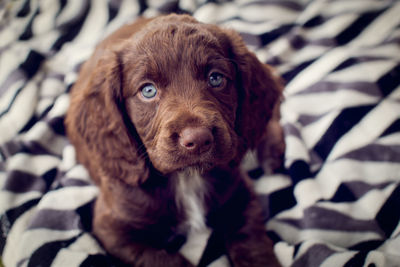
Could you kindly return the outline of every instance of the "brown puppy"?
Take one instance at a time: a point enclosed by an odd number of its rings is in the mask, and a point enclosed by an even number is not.
[[[263,136],[281,95],[281,88],[268,67],[260,62],[247,48],[237,33],[214,26],[200,23],[188,15],[170,15],[151,19],[142,19],[131,25],[124,26],[100,44],[90,59],[84,64],[79,77],[71,93],[71,103],[66,120],[68,136],[76,149],[78,158],[88,169],[91,176],[101,189],[95,206],[93,227],[94,233],[108,252],[133,266],[191,266],[189,262],[177,252],[188,234],[209,227],[224,239],[224,247],[232,266],[278,266],[272,250],[272,243],[267,236],[262,217],[262,211],[247,177],[240,171],[238,166],[245,152],[256,145]]]

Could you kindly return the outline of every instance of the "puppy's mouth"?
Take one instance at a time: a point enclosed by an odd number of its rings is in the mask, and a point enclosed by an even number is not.
[[[215,166],[218,161],[219,160],[215,158],[215,153],[214,149],[211,149],[211,150],[201,154],[195,155],[183,155],[178,161],[174,162],[177,166],[181,166],[177,169],[184,169],[189,168],[198,170],[201,173],[205,171],[207,171],[211,169]]]
[[[149,153],[149,157],[152,162],[153,166],[159,171],[164,174],[172,173],[172,172],[185,170],[188,169],[196,170],[200,174],[204,173],[212,169],[217,165],[222,164],[229,160],[233,153],[226,153],[222,156],[217,147],[217,144],[212,144],[211,148],[205,151],[199,151],[192,153],[183,152],[179,147],[166,151],[153,151]]]
[[[153,161],[153,165],[160,171],[164,173],[171,173],[177,171],[183,171],[189,169],[197,171],[198,173],[202,173],[206,172],[210,170],[215,166],[218,161],[214,156],[215,153],[212,148],[211,150],[197,155],[195,154],[185,154],[187,153],[182,154],[177,151],[174,153],[167,153],[167,155],[161,156],[155,161]]]

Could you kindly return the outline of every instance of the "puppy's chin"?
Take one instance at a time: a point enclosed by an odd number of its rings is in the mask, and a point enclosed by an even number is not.
[[[168,159],[165,159],[160,161],[158,160],[151,161],[153,165],[156,170],[163,174],[167,174],[175,172],[186,171],[191,171],[196,172],[202,174],[210,170],[216,166],[216,162],[208,161],[202,161],[190,160],[183,162],[179,162],[168,161]]]
[[[217,157],[215,152],[211,151],[202,155],[186,155],[178,153],[165,153],[159,152],[155,151],[148,151],[149,158],[153,166],[156,170],[162,174],[169,174],[178,171],[189,170],[193,170],[201,174],[205,173],[209,171],[218,165],[226,164],[232,159],[229,157]]]
[[[203,174],[209,171],[215,167],[215,163],[205,162],[203,163],[201,163],[189,165],[178,169],[178,171],[183,172],[192,173],[196,173]]]

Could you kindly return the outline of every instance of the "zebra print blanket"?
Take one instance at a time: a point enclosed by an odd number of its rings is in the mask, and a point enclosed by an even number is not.
[[[283,266],[376,266],[400,266],[400,1],[391,0],[265,0],[231,1],[179,0],[2,0],[0,4],[0,253],[4,266],[113,266],[114,262],[91,235],[91,207],[98,192],[84,168],[75,161],[74,150],[66,138],[63,120],[69,102],[68,91],[75,81],[80,64],[90,55],[96,43],[118,27],[140,15],[149,16],[171,12],[187,12],[202,21],[236,29],[261,60],[274,66],[286,81],[285,98],[281,110],[286,142],[285,166],[280,172],[270,175],[263,171],[263,161],[257,162],[250,155],[246,164],[264,207],[267,231],[275,243],[275,251]],[[210,266],[224,263],[219,259],[209,259]]]

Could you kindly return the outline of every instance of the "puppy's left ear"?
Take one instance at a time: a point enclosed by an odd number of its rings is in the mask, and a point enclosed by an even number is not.
[[[231,46],[231,58],[237,66],[238,71],[237,76],[236,85],[238,89],[239,103],[236,122],[236,130],[238,134],[242,139],[243,145],[242,149],[245,151],[249,148],[255,148],[265,133],[267,125],[274,113],[279,109],[279,105],[281,100],[283,87],[280,78],[273,74],[273,70],[268,65],[261,63],[253,53],[249,51],[240,35],[234,31],[226,30]]]

